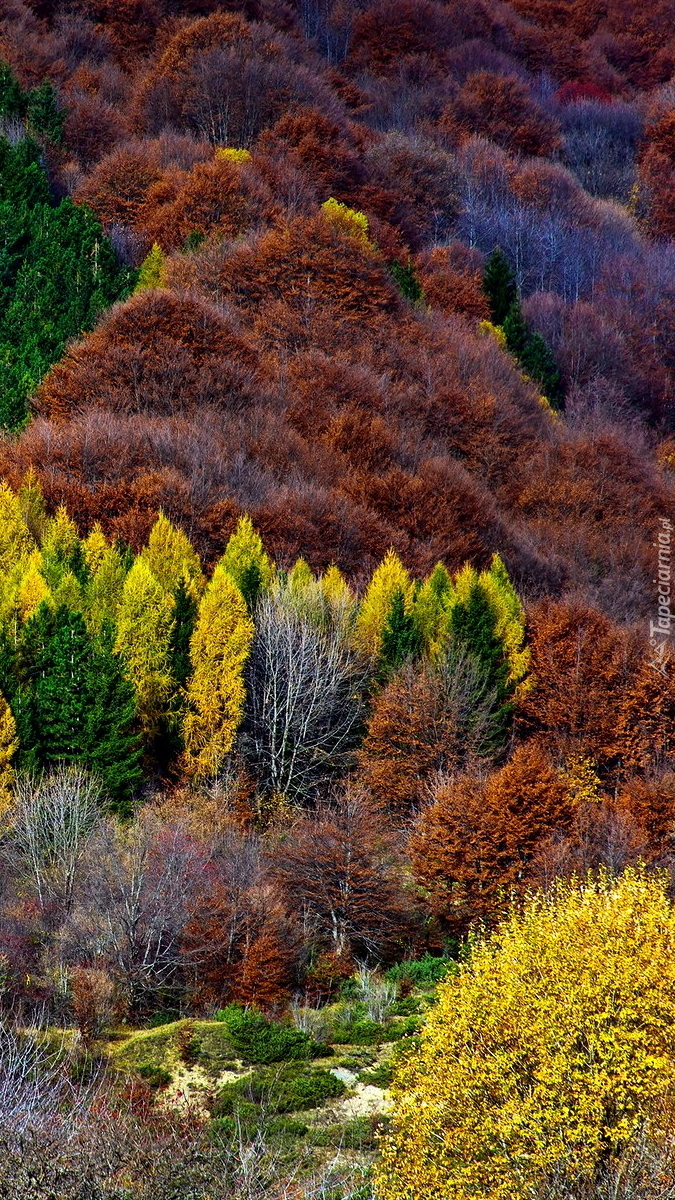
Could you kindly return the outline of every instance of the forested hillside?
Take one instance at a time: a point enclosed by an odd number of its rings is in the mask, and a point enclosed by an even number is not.
[[[0,1006],[0,1194],[119,1200],[354,1198],[560,1200],[667,1200],[675,1155],[668,979],[648,975],[648,938],[669,955],[675,842],[675,677],[671,652],[672,521],[675,517],[675,1],[587,0],[0,0]],[[459,1104],[480,1073],[469,1031],[479,1022],[501,1072]],[[550,1116],[545,1079],[568,1095],[564,1126]],[[622,974],[597,968],[602,921]],[[453,1100],[433,1078],[439,1053],[452,1062]],[[558,1014],[566,1048],[545,1043]]]

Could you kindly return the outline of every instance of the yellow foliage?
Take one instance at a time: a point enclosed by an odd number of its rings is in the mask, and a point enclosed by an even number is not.
[[[356,622],[354,638],[357,648],[366,654],[376,658],[380,652],[384,627],[395,595],[399,591],[403,594],[405,607],[409,612],[413,598],[413,586],[407,571],[393,550],[389,550],[383,561],[375,570],[362,601]]]
[[[41,542],[48,520],[44,497],[41,486],[32,468],[30,468],[25,477],[17,494],[20,507],[27,526],[30,533],[36,541]]]
[[[174,602],[155,577],[144,558],[138,557],[124,580],[121,599],[117,613],[117,639],[115,648],[124,660],[128,674],[136,689],[139,719],[146,734],[152,736],[165,709],[172,685],[168,654],[173,624]]]
[[[270,587],[276,577],[276,570],[271,560],[266,553],[260,536],[255,529],[249,516],[244,514],[240,519],[234,532],[228,542],[220,563],[239,589],[245,592],[247,579],[253,571],[258,575],[261,589],[266,590]]]
[[[596,772],[593,760],[579,756],[572,756],[567,762],[563,773],[568,794],[575,803],[598,802],[602,799],[602,787],[600,779]]]
[[[523,606],[511,582],[504,564],[499,555],[495,554],[488,570],[479,573],[468,563],[456,574],[454,581],[454,592],[449,603],[450,611],[455,602],[467,603],[473,586],[480,585],[496,617],[495,633],[502,643],[509,666],[509,680],[518,686],[516,694],[521,693],[528,686],[527,677],[531,660],[531,652],[525,641],[525,616]]]
[[[448,639],[448,617],[451,609],[454,590],[450,576],[443,563],[438,563],[431,574],[422,584],[415,595],[413,614],[416,627],[421,636],[425,655],[434,661],[446,647]]]
[[[127,573],[120,552],[113,546],[106,546],[97,566],[92,566],[93,573],[87,585],[87,623],[92,630],[100,630],[104,620],[115,620],[122,597]],[[87,551],[85,542],[85,556]]]
[[[36,549],[36,543],[28,529],[20,501],[4,481],[0,485],[0,573],[6,572],[15,566],[25,563]]]
[[[166,263],[166,255],[157,243],[154,243],[140,267],[136,288],[136,292],[149,289],[163,287],[165,283]]]
[[[313,574],[309,565],[303,558],[299,558],[294,565],[289,574],[288,579],[288,585],[291,592],[299,594],[303,592],[313,584],[314,578]]]
[[[12,786],[14,778],[14,769],[11,761],[18,748],[15,721],[9,705],[5,698],[0,693],[0,825],[4,823],[4,819],[11,806],[12,800]]]
[[[76,526],[64,507],[60,505],[55,516],[48,521],[42,543],[43,554],[52,557],[61,562],[70,560],[80,543],[78,531]]]
[[[193,671],[187,690],[188,707],[183,722],[186,771],[194,777],[205,778],[216,776],[232,748],[243,713],[245,698],[244,671],[254,633],[254,627],[241,594],[222,562],[216,568],[201,600],[197,622],[190,644],[190,654]]]
[[[251,155],[248,150],[229,147],[218,147],[215,152],[215,158],[224,160],[235,163],[241,163],[251,160]]]
[[[629,869],[618,882],[606,876],[584,883],[561,883],[549,894],[536,896],[473,949],[470,960],[438,988],[438,1004],[430,1010],[419,1047],[407,1056],[394,1079],[392,1127],[382,1142],[375,1187],[380,1200],[521,1200],[545,1193],[546,1182],[556,1175],[559,1196],[573,1191],[581,1180],[590,1184],[607,1155],[621,1154],[656,1101],[675,1085],[675,917],[662,878]]]
[[[108,547],[108,543],[106,538],[98,521],[93,527],[86,539],[83,542],[83,551],[86,564],[90,572],[94,573],[99,569],[105,557]]]
[[[43,601],[48,601],[51,597],[51,592],[41,572],[42,559],[38,551],[31,558],[27,567],[20,577],[16,593],[16,605],[21,622],[28,620]]]
[[[507,350],[506,337],[502,327],[494,324],[490,321],[485,319],[479,322],[478,327],[478,332],[485,336],[493,336],[501,348]]]
[[[369,223],[366,214],[357,210],[353,209],[331,197],[321,205],[322,214],[329,222],[349,235],[363,241],[369,241]]]
[[[142,550],[142,556],[148,564],[155,577],[166,590],[173,595],[182,579],[197,596],[201,591],[204,583],[199,556],[184,532],[172,524],[161,510],[151,530],[147,546]]]

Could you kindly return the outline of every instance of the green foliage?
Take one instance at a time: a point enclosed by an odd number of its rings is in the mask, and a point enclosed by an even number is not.
[[[362,1045],[366,1046],[377,1045],[390,1039],[392,1029],[365,1017],[356,1016],[343,1021],[336,1021],[332,1031],[332,1041],[338,1045]]]
[[[170,1071],[163,1067],[148,1063],[141,1065],[138,1069],[138,1073],[141,1077],[151,1088],[156,1089],[162,1088],[168,1086],[172,1080],[172,1076]]]
[[[390,265],[390,272],[399,291],[403,298],[414,304],[422,304],[424,300],[424,292],[415,272],[414,266],[410,260],[404,265],[395,259]]]
[[[326,1047],[315,1042],[306,1034],[293,1028],[270,1021],[261,1013],[256,1010],[246,1010],[234,1004],[216,1013],[216,1019],[225,1022],[231,1043],[243,1061],[266,1064],[323,1057],[329,1052]]]
[[[406,610],[404,593],[399,587],[394,594],[382,633],[378,674],[381,680],[385,680],[404,663],[418,658],[422,650],[422,639],[412,613]]]
[[[502,326],[512,305],[518,298],[518,291],[515,278],[505,254],[497,246],[488,257],[483,278],[483,289],[489,304],[491,319],[497,326]]]
[[[454,966],[453,960],[445,956],[434,956],[427,953],[419,959],[404,961],[396,964],[387,970],[386,975],[387,980],[410,987],[425,988],[439,983]]]
[[[528,343],[528,332],[519,300],[517,298],[511,305],[503,323],[503,328],[507,349],[520,361]]]
[[[389,1062],[381,1062],[369,1070],[361,1072],[359,1078],[361,1083],[382,1088],[387,1088],[391,1082],[394,1070],[393,1065]]]
[[[563,397],[560,374],[556,366],[552,353],[540,334],[536,333],[530,336],[520,356],[520,362],[524,370],[531,379],[540,386],[543,393],[552,405],[556,408],[561,408]]]
[[[378,1115],[370,1116],[366,1115],[353,1118],[341,1124],[333,1124],[315,1127],[310,1129],[308,1135],[308,1140],[311,1145],[336,1147],[344,1150],[371,1151],[376,1148],[378,1135],[386,1123],[386,1119]]]
[[[216,1117],[242,1115],[245,1119],[255,1115],[249,1106],[253,1105],[263,1107],[266,1113],[279,1114],[302,1111],[318,1107],[327,1100],[340,1097],[346,1090],[345,1084],[331,1072],[321,1068],[300,1068],[289,1064],[275,1068],[271,1067],[259,1070],[241,1079],[225,1085],[218,1094],[213,1111]]]
[[[26,117],[30,134],[14,145],[0,138],[0,427],[15,428],[26,419],[27,400],[52,365],[61,357],[68,341],[94,325],[102,311],[130,292],[134,273],[119,267],[112,247],[93,214],[66,198],[56,204],[51,198],[39,141],[59,142],[62,135],[62,119],[52,85],[45,82],[25,97],[5,66],[0,66],[0,115]]]
[[[455,645],[467,652],[478,666],[487,691],[493,698],[490,705],[490,727],[484,739],[486,748],[493,752],[499,751],[505,744],[509,733],[513,710],[511,699],[513,688],[509,681],[509,667],[505,655],[505,648],[496,632],[497,616],[481,583],[477,581],[471,584],[466,599],[456,601],[451,611],[450,626]]]
[[[63,141],[64,119],[64,114],[58,107],[55,89],[50,82],[45,81],[28,94],[26,102],[26,112],[27,122],[31,133],[38,141],[59,144]]]

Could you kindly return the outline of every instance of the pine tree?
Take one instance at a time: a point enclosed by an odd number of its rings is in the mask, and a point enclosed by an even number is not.
[[[273,563],[265,552],[263,544],[248,515],[244,515],[240,518],[234,533],[230,538],[220,562],[245,599],[251,612],[259,593],[268,590],[274,580],[276,573]]]
[[[365,654],[375,658],[380,657],[382,646],[382,638],[386,622],[396,593],[400,591],[404,598],[404,603],[407,609],[412,597],[412,585],[407,571],[394,551],[390,550],[374,572],[361,604],[355,627],[354,638],[357,648]]]
[[[198,595],[203,586],[203,579],[199,557],[184,532],[172,524],[161,510],[150,533],[147,546],[142,550],[142,555],[155,577],[166,591],[173,594],[182,580],[188,580]]]
[[[405,265],[394,259],[390,266],[390,271],[398,290],[403,298],[416,306],[424,302],[424,292],[415,272],[414,265],[410,259]]]
[[[83,761],[100,780],[105,794],[111,800],[116,811],[122,816],[129,815],[131,800],[142,778],[140,763],[142,748],[135,726],[136,698],[133,685],[126,676],[121,659],[115,651],[115,630],[112,622],[105,620],[99,633],[93,640],[88,666],[86,689],[89,701],[86,722]]]
[[[497,246],[488,257],[483,278],[483,289],[489,304],[491,319],[498,327],[503,324],[512,305],[518,298],[518,291],[515,278],[508,261],[502,250]]]
[[[172,688],[169,655],[174,622],[173,612],[174,606],[173,597],[167,594],[155,577],[144,558],[138,557],[125,579],[117,616],[117,639],[115,648],[121,655],[136,691],[138,717],[147,738],[157,735],[162,717],[166,714]]]
[[[4,61],[0,61],[0,118],[22,117],[26,109],[26,99],[22,89],[15,77],[9,65]]]
[[[187,690],[188,707],[183,724],[186,768],[189,774],[202,778],[216,775],[230,752],[243,714],[245,697],[244,670],[255,630],[243,598],[222,561],[216,568],[201,600],[196,628],[191,640],[190,651],[193,672]]]
[[[383,682],[395,671],[406,662],[416,659],[422,651],[422,639],[411,612],[406,611],[404,594],[401,589],[397,589],[393,597],[383,630],[378,670],[378,677]]]
[[[26,113],[28,125],[31,133],[39,142],[57,145],[63,141],[64,123],[64,114],[59,108],[57,102],[57,95],[54,87],[49,81],[44,81],[28,94],[26,104]]]
[[[153,243],[152,247],[140,267],[136,288],[137,292],[145,289],[160,288],[164,286],[166,255],[157,243]]]

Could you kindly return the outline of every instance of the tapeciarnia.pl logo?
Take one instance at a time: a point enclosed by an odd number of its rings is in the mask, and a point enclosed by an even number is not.
[[[656,622],[650,620],[650,636],[649,641],[652,653],[649,662],[653,668],[665,677],[666,671],[668,640],[671,636],[674,615],[671,610],[672,559],[671,544],[672,523],[666,518],[660,518],[657,539],[654,545],[658,552],[658,561],[657,578],[653,580],[657,587],[657,606],[658,618]]]

